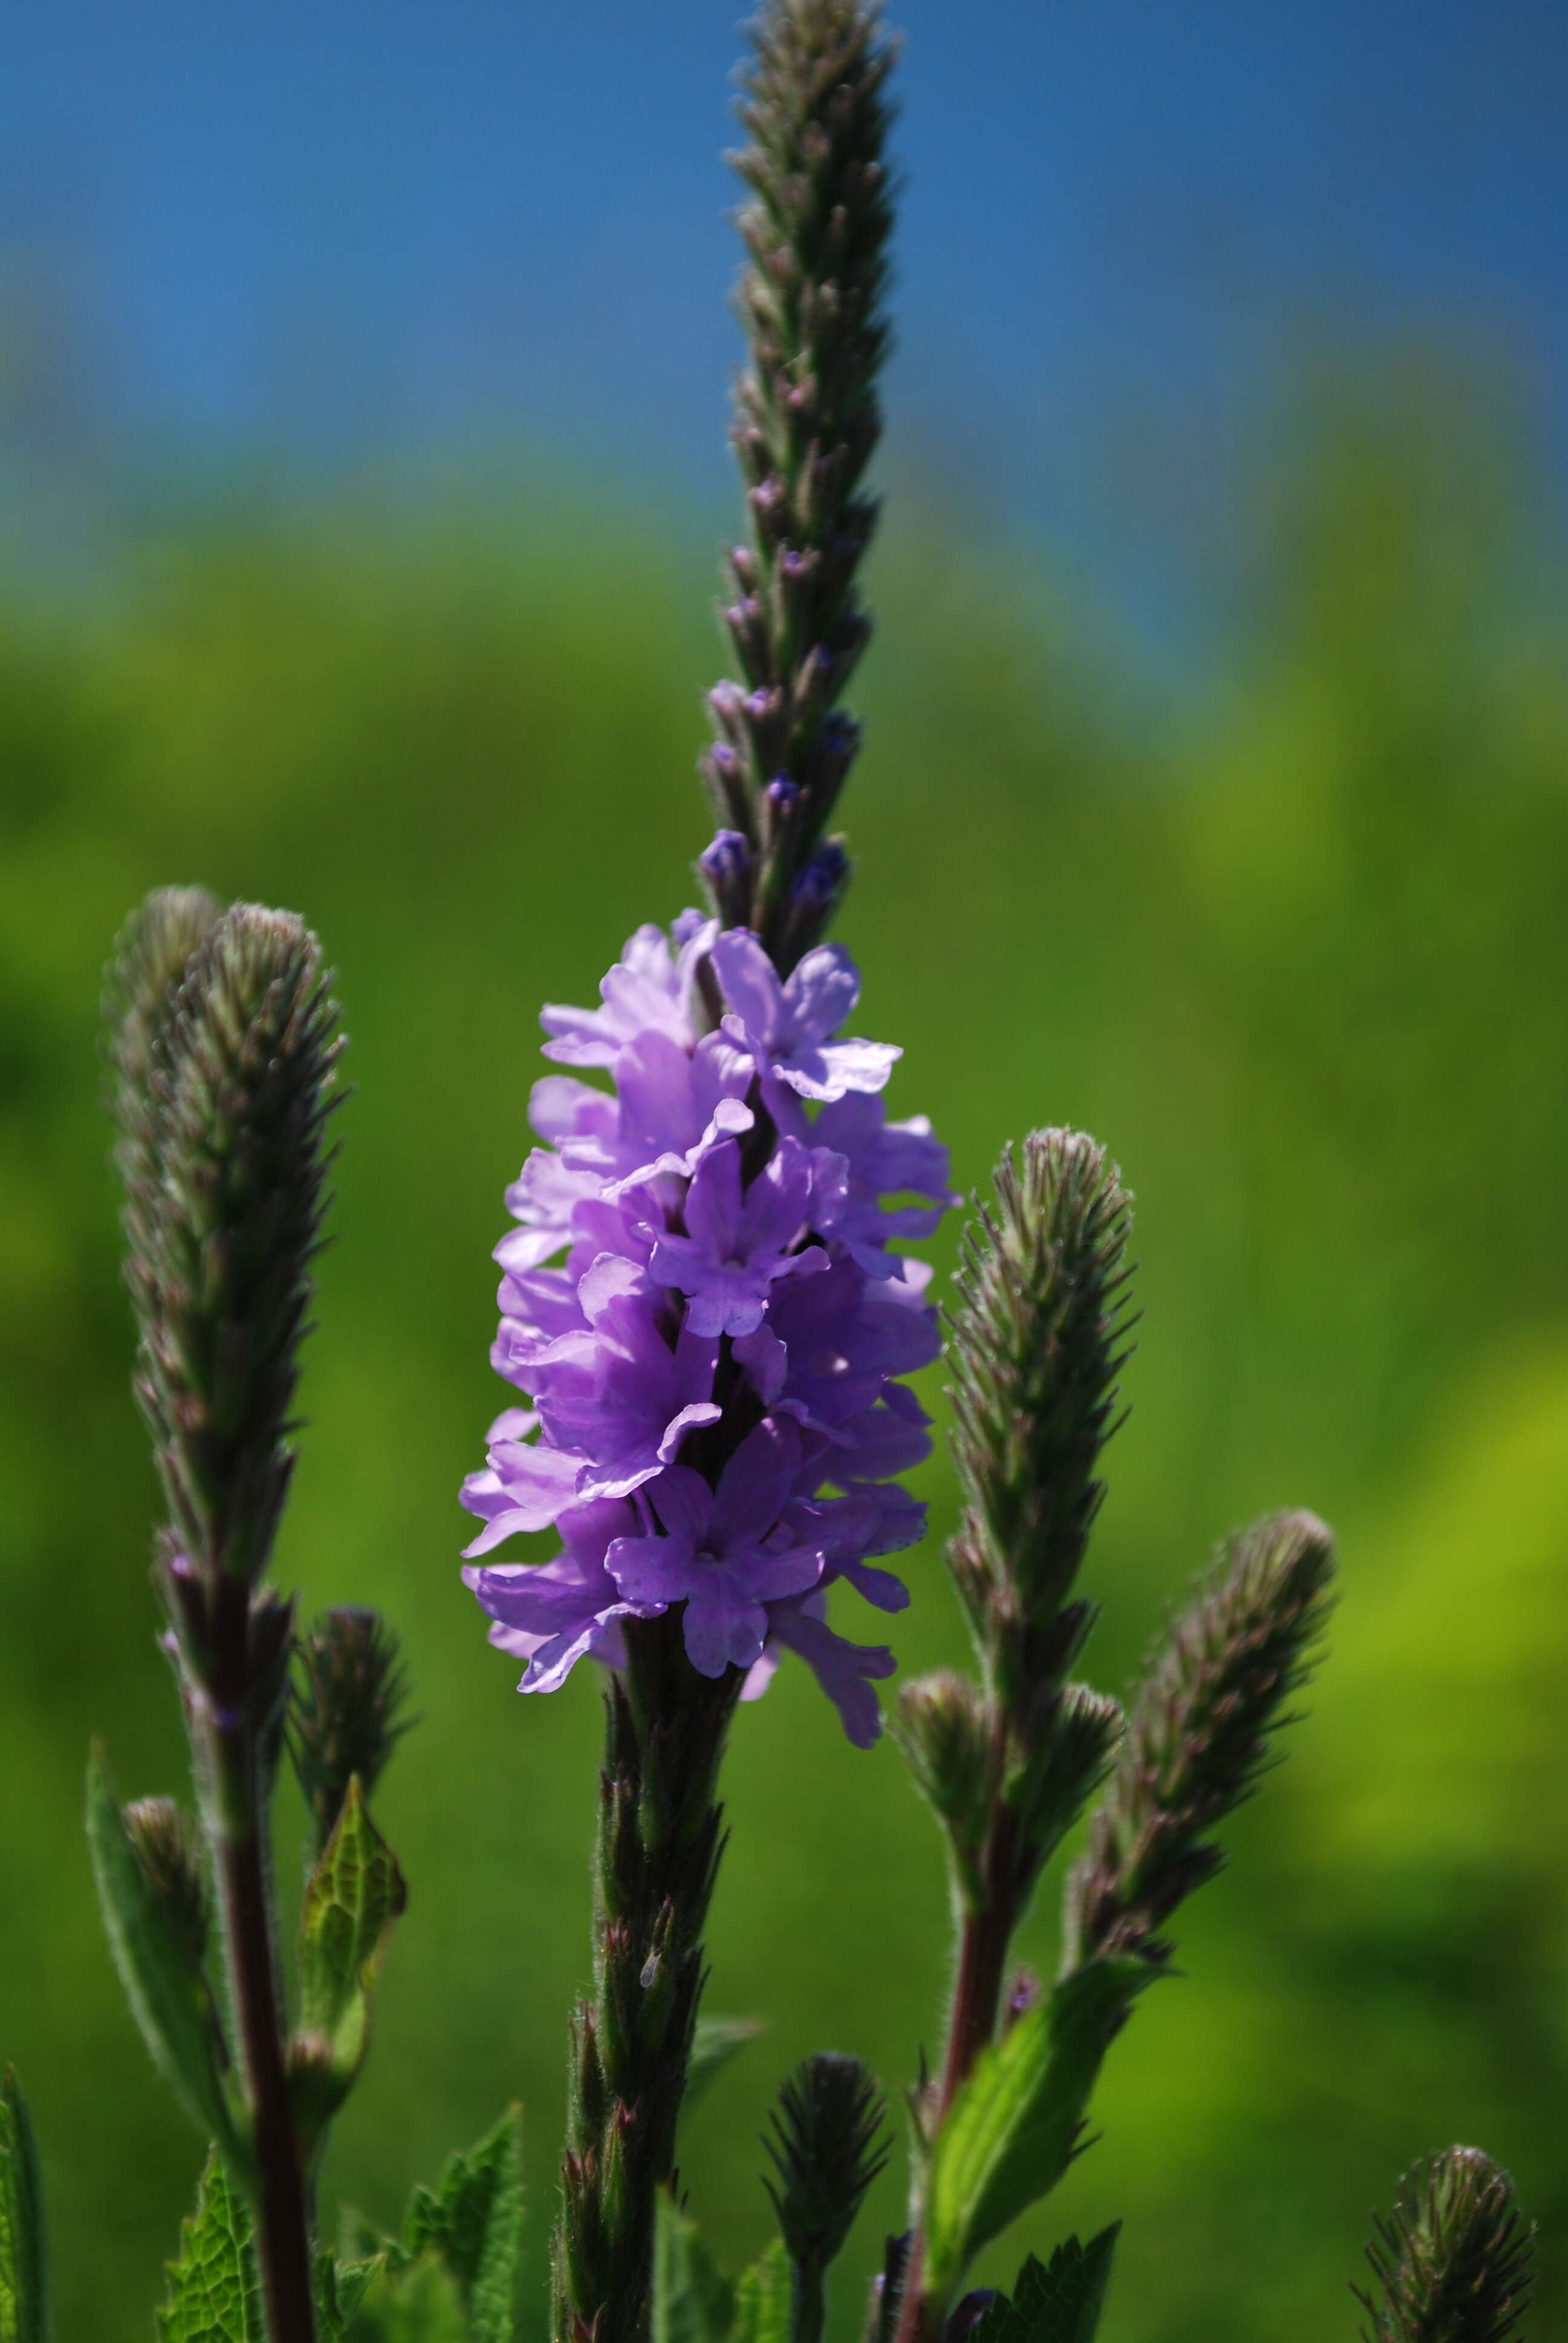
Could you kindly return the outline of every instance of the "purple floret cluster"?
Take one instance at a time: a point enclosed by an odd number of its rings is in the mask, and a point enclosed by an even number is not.
[[[490,1641],[528,1660],[521,1691],[554,1690],[582,1655],[623,1664],[622,1623],[681,1607],[686,1653],[705,1676],[746,1670],[743,1698],[759,1694],[786,1647],[807,1660],[859,1745],[880,1730],[874,1681],[893,1673],[891,1652],[847,1641],[826,1624],[826,1592],[839,1579],[883,1612],[908,1603],[902,1582],[874,1563],[920,1537],[925,1511],[895,1480],[929,1452],[928,1417],[902,1378],[938,1354],[936,1314],[924,1297],[930,1269],[890,1247],[934,1231],[949,1201],[947,1156],[924,1118],[890,1123],[881,1095],[899,1050],[835,1036],[858,1001],[859,976],[841,947],[816,947],[782,982],[756,936],[687,911],[669,932],[642,927],[603,981],[598,1009],[546,1008],[547,1058],[611,1080],[611,1090],[567,1073],[537,1083],[529,1117],[541,1140],[506,1197],[518,1225],[499,1243],[501,1322],[492,1363],[526,1398],[491,1425],[487,1468],[465,1482],[462,1503],[483,1521],[463,1574],[491,1620]],[[562,1550],[542,1564],[479,1561],[511,1535],[556,1528]]]

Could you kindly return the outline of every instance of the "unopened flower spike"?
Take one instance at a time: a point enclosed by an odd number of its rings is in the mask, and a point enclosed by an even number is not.
[[[1069,1678],[1093,1616],[1074,1588],[1101,1495],[1098,1460],[1118,1421],[1117,1379],[1128,1351],[1131,1202],[1106,1151],[1082,1133],[1048,1129],[998,1161],[992,1192],[963,1238],[947,1349],[955,1423],[951,1445],[965,1503],[948,1559],[980,1662],[980,1683],[945,1674],[908,1685],[899,1704],[898,1735],[917,1782],[937,1812],[948,1838],[961,1934],[960,1961],[939,2108],[945,2108],[998,2027],[1009,1945],[1028,1907],[1041,1868],[1102,1776],[1121,1732],[1118,1704]]]
[[[1068,1969],[1106,1954],[1132,1955],[1158,1968],[1168,1961],[1171,1947],[1160,1933],[1180,1903],[1220,1869],[1224,1855],[1212,1835],[1221,1820],[1251,1794],[1291,1695],[1306,1680],[1327,1619],[1334,1563],[1333,1538],[1311,1513],[1293,1512],[1270,1517],[1227,1544],[1195,1603],[1178,1618],[1145,1676],[1128,1729],[1125,1745],[1091,1822],[1089,1847],[1069,1877],[1063,1963]]]
[[[704,766],[718,820],[749,848],[743,894],[708,873],[711,902],[726,923],[750,925],[786,973],[827,931],[849,870],[839,841],[821,843],[859,741],[859,727],[835,706],[870,634],[855,580],[879,515],[863,482],[882,427],[875,382],[890,341],[884,309],[893,207],[885,145],[890,116],[887,85],[894,56],[878,6],[862,0],[772,0],[751,29],[755,50],[738,111],[750,143],[732,159],[749,193],[738,218],[748,256],[735,297],[750,357],[738,382],[732,439],[748,492],[749,542],[728,551],[722,619],[744,681],[719,686],[709,699],[718,736]]]
[[[325,1201],[325,1123],[336,1098],[337,1020],[315,939],[294,915],[237,904],[209,927],[186,964],[162,1043],[167,1065],[155,1079],[159,1100],[157,1196],[132,1216],[130,1276],[142,1336],[137,1387],[153,1436],[178,1549],[206,1575],[255,1579],[266,1563],[290,1473],[286,1438]]]
[[[1535,2226],[1523,2222],[1510,2174],[1479,2149],[1456,2146],[1418,2166],[1402,2180],[1392,2217],[1377,2218],[1374,2238],[1366,2249],[1378,2291],[1355,2290],[1372,2323],[1362,2330],[1364,2343],[1503,2343],[1516,2333],[1531,2298]]]
[[[396,1744],[410,1727],[406,1709],[409,1685],[398,1637],[374,1610],[344,1606],[323,1612],[297,1639],[286,1729],[289,1752],[311,1819],[310,1855],[317,1854],[330,1836],[355,1775],[368,1800]]]
[[[775,2174],[764,2181],[792,2268],[793,2343],[819,2343],[825,2324],[825,2271],[844,2247],[869,2187],[886,2164],[889,2152],[882,2098],[875,2079],[859,2059],[820,2052],[806,2058],[782,2086],[765,2143]]]

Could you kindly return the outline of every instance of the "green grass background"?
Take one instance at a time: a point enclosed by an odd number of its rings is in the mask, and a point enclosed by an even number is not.
[[[883,628],[857,693],[870,736],[847,808],[860,869],[840,930],[866,975],[859,1030],[904,1044],[895,1103],[935,1117],[965,1189],[1032,1122],[1076,1121],[1109,1141],[1137,1194],[1142,1322],[1088,1584],[1104,1608],[1091,1669],[1117,1689],[1217,1534],[1271,1504],[1310,1503],[1342,1532],[1344,1579],[1330,1657],[1281,1770],[1231,1832],[1233,1867],[1182,1918],[1181,1966],[1116,2044],[1096,2110],[1101,2141],[989,2266],[1005,2279],[1026,2246],[1125,2215],[1106,2343],[1346,2335],[1366,2217],[1416,2154],[1470,2137],[1508,2160],[1546,2233],[1542,2332],[1568,2314],[1568,2086],[1564,1957],[1568,1755],[1568,687],[1561,578],[1541,556],[1543,488],[1522,438],[1436,388],[1409,379],[1340,401],[1332,421],[1286,438],[1214,681],[1164,702],[1029,567],[935,521],[892,518],[872,580]],[[125,1795],[181,1788],[182,1751],[146,1575],[154,1483],[127,1389],[130,1346],[94,1049],[100,966],[123,913],[150,884],[183,879],[302,910],[338,967],[354,1084],[303,1399],[310,1421],[276,1570],[306,1600],[378,1604],[405,1634],[422,1717],[378,1804],[412,1890],[384,1976],[368,2073],[335,2137],[326,2190],[381,2217],[514,2097],[525,2105],[538,2313],[562,2107],[565,2006],[584,1976],[598,1695],[586,1668],[557,1699],[522,1704],[457,1577],[457,1488],[499,1399],[487,1368],[501,1190],[523,1156],[541,999],[587,1000],[630,928],[681,908],[705,823],[691,773],[714,652],[704,548],[605,498],[567,493],[395,514],[374,499],[145,528],[102,592],[39,611],[15,568],[0,618],[0,2035],[34,2102],[50,2197],[62,2338],[141,2337],[201,2156],[126,2016],[100,1936],[78,1823],[87,1735],[104,1732]],[[727,1775],[732,1841],[712,1921],[710,2006],[769,2024],[693,2119],[683,2156],[694,2210],[731,2269],[767,2236],[757,2136],[777,2078],[811,2046],[861,2052],[897,2093],[938,2039],[948,1957],[940,1855],[890,1747],[852,1752],[811,1682],[792,1667],[739,1724]],[[907,1671],[960,1656],[940,1562],[953,1483],[940,1455],[920,1477],[933,1516],[896,1640]],[[840,2268],[835,2317],[848,2338],[901,2182],[885,2178]],[[1027,1930],[1031,1957],[1053,1959],[1054,1879]]]

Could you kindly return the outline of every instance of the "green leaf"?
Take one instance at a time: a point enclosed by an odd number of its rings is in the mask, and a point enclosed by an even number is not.
[[[156,2316],[160,2343],[266,2343],[253,2225],[248,2207],[235,2188],[216,2149],[209,2156],[201,2181],[196,2211],[182,2223],[180,2260],[167,2266],[168,2299]]]
[[[404,2268],[434,2251],[457,2286],[473,2343],[513,2343],[518,2331],[518,2288],[523,2235],[522,2171],[518,2110],[515,2106],[474,2149],[451,2157],[435,2190],[417,2187],[409,2201],[399,2250]]]
[[[307,2140],[314,2141],[351,2089],[364,2059],[368,2037],[369,1996],[392,1925],[406,1907],[406,1887],[395,1857],[369,1818],[357,1777],[354,1776],[337,1824],[305,1892],[298,1942],[299,2019],[289,2046],[291,2087],[297,2121]]]
[[[732,2288],[717,2270],[699,2237],[695,2224],[678,2208],[668,2190],[661,2188],[657,2196],[652,2320],[653,2343],[727,2343],[734,2299]]]
[[[927,2198],[927,2285],[936,2300],[944,2307],[975,2253],[1058,2183],[1077,2152],[1087,2104],[1115,2024],[1153,1974],[1144,1963],[1124,1959],[1091,1961],[1060,1983],[1049,1998],[1019,2020],[1001,2042],[986,2052],[954,2100],[933,2147]]]
[[[728,2343],[789,2343],[791,2309],[791,2269],[782,2239],[775,2238],[761,2257],[740,2278],[735,2290],[735,2308]]]
[[[346,2332],[345,2343],[470,2343],[470,2331],[457,2281],[438,2254],[432,2250],[394,2270],[378,2257],[368,2284]]]
[[[359,2260],[345,2262],[325,2249],[316,2256],[315,2289],[317,2316],[317,2343],[344,2343],[370,2283],[383,2272],[386,2258],[378,2253]]]
[[[735,2055],[765,2030],[762,2020],[716,2017],[700,2018],[696,2026],[682,2107],[683,2116],[690,2113]]]
[[[1056,2248],[1047,2268],[1031,2255],[1026,2261],[1010,2298],[998,2294],[987,2308],[973,2333],[972,2343],[1094,2343],[1121,2224],[1115,2223],[1096,2236],[1085,2247],[1074,2235]]]
[[[238,2134],[222,2079],[223,2039],[212,1988],[189,1944],[143,1872],[99,1755],[95,1749],[87,1775],[86,1833],[103,1920],[116,1968],[150,2054],[204,2135],[217,2141],[233,2167],[248,2172],[250,2159]]]
[[[52,2323],[48,2288],[43,2194],[35,2143],[29,2112],[12,2070],[7,2070],[0,2092],[0,2343],[51,2343]]]

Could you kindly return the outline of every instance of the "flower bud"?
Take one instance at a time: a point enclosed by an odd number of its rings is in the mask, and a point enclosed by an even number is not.
[[[750,890],[750,858],[745,835],[735,829],[720,829],[699,859],[699,867],[714,910],[724,927],[747,925]]]
[[[199,1971],[206,1952],[210,1926],[210,1906],[202,1835],[196,1820],[166,1797],[149,1797],[125,1806],[122,1818],[140,1869],[171,1924],[174,1934],[188,1956],[192,1968]]]
[[[355,1775],[367,1801],[392,1750],[411,1722],[403,1715],[408,1687],[397,1637],[375,1610],[344,1607],[325,1611],[297,1639],[294,1680],[290,1685],[286,1730],[289,1751],[311,1818],[316,1850],[329,1839]]]
[[[1514,2332],[1528,2306],[1533,2278],[1534,2226],[1523,2223],[1510,2174],[1478,2149],[1456,2146],[1417,2167],[1401,2181],[1392,2217],[1376,2221],[1376,2234],[1366,2252],[1383,2299],[1355,2290],[1374,2321],[1369,2343],[1427,2343],[1427,2338],[1453,2338],[1456,2343],[1502,2343]]]
[[[961,1869],[967,1869],[978,1854],[996,1791],[1000,1753],[999,1725],[979,1685],[955,1674],[941,1672],[910,1681],[901,1689],[890,1727],[920,1788],[947,1826]]]
[[[817,2278],[842,2248],[869,2187],[886,2162],[889,2147],[882,2131],[883,2102],[874,2077],[859,2059],[832,2053],[818,2053],[803,2060],[782,2087],[767,2145],[778,2180],[764,2180],[791,2261]]]

